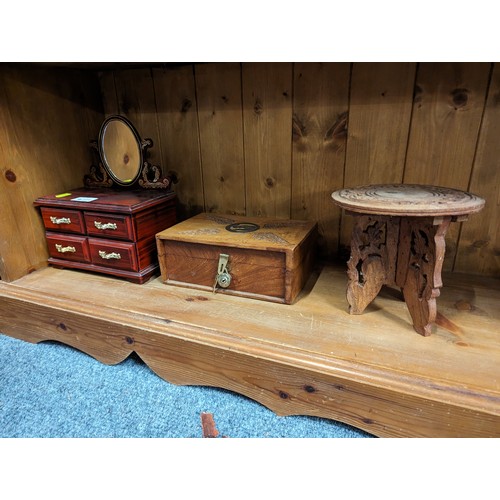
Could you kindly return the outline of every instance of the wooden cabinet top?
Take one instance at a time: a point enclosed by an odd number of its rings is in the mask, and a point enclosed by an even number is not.
[[[100,211],[132,214],[175,199],[175,193],[171,191],[145,190],[136,190],[130,191],[107,189],[89,189],[80,188],[69,191],[41,197],[34,201],[35,206],[56,207],[83,210]]]

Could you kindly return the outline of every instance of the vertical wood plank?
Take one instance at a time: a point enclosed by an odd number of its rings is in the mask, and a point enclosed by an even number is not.
[[[343,185],[350,69],[350,63],[294,63],[293,142],[292,181],[292,218],[318,221],[320,254],[330,256],[337,253],[340,217],[340,209],[331,201],[331,193]]]
[[[92,85],[80,72],[62,69],[32,68],[3,66],[0,71],[0,274],[4,280],[11,281],[45,265],[48,257],[42,220],[32,202],[38,197],[53,193],[62,192],[81,186],[91,162],[91,152],[88,146],[91,123],[99,118],[100,103],[87,101],[98,96],[98,92],[82,91],[82,82]]]
[[[420,63],[418,71],[415,89],[412,120],[404,178],[404,183],[429,184],[467,190],[471,173],[472,166],[484,104],[490,69],[490,63]],[[451,271],[456,252],[460,224],[452,224],[446,238],[447,249],[443,269]]]
[[[83,124],[88,134],[85,137],[88,147],[90,147],[90,141],[97,139],[100,127],[104,119],[104,111],[102,103],[99,80],[95,73],[85,72],[80,72],[80,76],[79,80],[83,103],[82,110],[84,119]]]
[[[384,183],[402,183],[412,106],[412,98],[416,67],[416,63],[354,63],[352,72],[345,174],[345,187]],[[349,245],[352,228],[352,221],[350,217],[342,217],[341,244],[345,253]]]
[[[98,72],[98,76],[101,94],[101,99],[104,113],[106,118],[111,115],[118,114],[120,111],[117,97],[116,90],[114,75],[114,71],[111,70],[107,71]]]
[[[290,218],[291,181],[291,138],[292,116],[292,63],[244,63],[242,68],[243,121],[244,129],[246,198],[246,214],[251,215]]]
[[[412,104],[412,98],[416,67],[415,63],[356,63],[353,65],[349,114],[349,128],[346,164],[345,187],[352,187],[363,184],[396,183],[402,182]]]
[[[205,204],[204,200],[200,153],[196,96],[193,68],[190,64],[171,68],[153,69],[153,77],[155,90],[159,129],[164,164],[162,166],[165,173],[171,171],[179,181],[173,187],[178,197],[178,216],[181,221],[204,210]]]
[[[48,258],[47,250],[43,247],[44,235],[43,225],[37,224],[36,215],[32,203],[36,197],[36,188],[31,182],[32,178],[28,164],[34,151],[23,151],[22,143],[23,139],[23,127],[16,123],[16,116],[27,118],[29,111],[24,111],[21,115],[17,100],[23,92],[22,83],[18,82],[14,72],[6,68],[0,68],[0,227],[0,275],[3,280],[12,281],[43,265],[42,262]],[[37,175],[34,171],[33,179],[37,180]],[[25,103],[24,108],[29,107],[29,103]],[[16,138],[16,131],[21,135]],[[23,231],[18,230],[23,227]]]
[[[246,206],[245,197],[245,178],[241,90],[241,69],[239,63],[216,63],[212,64],[195,64],[195,74],[198,108],[200,143],[205,201],[205,210],[212,212],[245,215]]]
[[[421,63],[418,70],[413,107],[413,113],[404,178],[405,183],[431,184],[467,190],[484,103],[490,68],[489,63]]]
[[[162,146],[159,132],[154,88],[152,76],[150,68],[140,68],[114,71],[114,78],[116,89],[116,95],[119,113],[129,119],[137,130],[141,138],[150,138],[153,142],[153,147],[147,150],[149,155],[148,159],[152,164],[157,164],[163,168]]]
[[[485,274],[500,277],[500,121],[500,65],[496,63],[493,71],[484,115],[482,123],[470,186],[470,191],[484,198],[486,202],[484,209],[479,213],[471,216],[467,222],[463,223],[454,270],[461,272],[469,272]]]

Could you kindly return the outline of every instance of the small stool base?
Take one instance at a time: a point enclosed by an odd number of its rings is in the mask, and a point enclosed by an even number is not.
[[[445,251],[445,234],[454,217],[399,217],[350,213],[355,218],[351,241],[351,254],[348,264],[348,277],[347,296],[350,314],[361,314],[370,303],[375,299],[383,285],[396,285],[401,289],[413,322],[414,329],[423,336],[429,336],[437,313],[436,299],[439,295],[442,284],[441,274]]]

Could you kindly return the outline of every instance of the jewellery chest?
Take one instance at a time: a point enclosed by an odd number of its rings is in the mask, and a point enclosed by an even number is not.
[[[119,277],[141,284],[148,280],[158,269],[155,238],[157,232],[176,223],[175,193],[168,191],[147,190],[125,191],[106,189],[77,189],[70,192],[46,196],[37,199],[34,204],[39,207],[46,231],[46,238],[49,254],[48,262],[55,267],[94,271]]]

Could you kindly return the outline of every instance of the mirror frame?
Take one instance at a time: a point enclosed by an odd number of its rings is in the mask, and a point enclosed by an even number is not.
[[[84,183],[87,188],[114,188],[115,186],[121,188],[136,188],[135,184],[144,189],[161,189],[172,190],[172,184],[179,182],[176,173],[172,171],[164,175],[161,167],[150,163],[147,158],[149,148],[153,147],[153,141],[149,138],[142,139],[130,120],[122,115],[113,114],[107,117],[102,124],[99,133],[99,140],[90,140],[90,147],[94,156],[98,156],[100,158],[95,158],[96,162],[90,165],[90,172],[84,176]],[[124,182],[115,175],[111,168],[107,163],[103,148],[103,136],[108,125],[112,120],[122,122],[131,130],[138,144],[140,157],[140,165],[136,176],[128,182]]]
[[[123,116],[119,115],[111,115],[105,119],[100,128],[98,142],[98,150],[101,158],[102,164],[108,174],[115,183],[121,186],[130,186],[134,185],[141,174],[144,164],[144,157],[143,150],[150,145],[150,140],[142,141],[137,131],[131,122]],[[110,165],[108,164],[103,146],[106,129],[109,124],[114,121],[118,121],[126,125],[132,133],[136,141],[139,152],[139,164],[137,168],[137,172],[134,178],[125,182],[121,179],[117,177]]]

